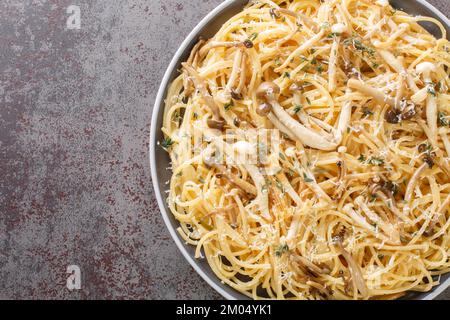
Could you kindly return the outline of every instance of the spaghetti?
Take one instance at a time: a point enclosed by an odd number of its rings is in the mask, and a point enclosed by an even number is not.
[[[328,1],[310,0],[260,0],[250,2],[242,11],[227,21],[212,39],[199,41],[168,91],[162,129],[166,137],[161,145],[169,152],[173,172],[167,204],[180,224],[178,231],[186,242],[197,247],[196,258],[205,258],[220,281],[253,299],[395,299],[410,291],[427,292],[439,283],[438,276],[450,271],[449,251],[450,235],[450,147],[449,132],[450,98],[449,89],[450,45],[446,38],[446,30],[439,21],[426,17],[414,17],[394,9],[385,1],[359,0]],[[253,155],[263,147],[246,139],[246,131],[263,129],[275,130],[281,134],[277,154],[269,150],[267,163],[238,163],[232,159],[234,154]],[[442,39],[436,39],[417,23],[425,21],[435,23],[442,31]],[[219,146],[228,162],[213,161]],[[273,167],[276,162],[279,169],[267,175],[267,167]],[[195,142],[196,131],[206,138]],[[272,150],[272,139],[265,148]]]

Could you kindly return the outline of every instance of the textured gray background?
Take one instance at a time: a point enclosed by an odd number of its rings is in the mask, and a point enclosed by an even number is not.
[[[2,0],[0,4],[0,298],[51,299],[132,299],[211,299],[220,298],[193,270],[183,258],[170,238],[161,218],[153,195],[147,153],[149,129],[152,107],[159,83],[171,58],[186,35],[220,0],[22,0]],[[69,292],[66,288],[66,266],[76,264],[82,268],[82,291]],[[66,8],[72,4],[81,6],[82,28],[78,31],[65,30]],[[449,0],[429,0],[449,16]]]

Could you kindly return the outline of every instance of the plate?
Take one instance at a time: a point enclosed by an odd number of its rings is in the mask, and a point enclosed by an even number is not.
[[[248,300],[249,298],[221,282],[213,272],[205,259],[194,259],[195,247],[185,243],[176,230],[179,226],[178,222],[170,211],[166,203],[167,195],[164,191],[168,188],[165,182],[171,179],[171,171],[167,169],[170,159],[167,153],[158,145],[158,141],[162,141],[164,137],[162,130],[164,103],[169,85],[179,74],[182,62],[186,61],[191,50],[200,37],[208,39],[215,35],[224,23],[243,9],[249,0],[227,0],[210,12],[192,31],[178,49],[167,70],[161,83],[155,103],[152,116],[150,140],[150,158],[151,174],[155,193],[162,216],[173,239],[183,255],[199,275],[213,288],[226,299],[233,300],[239,299]],[[450,34],[450,22],[448,18],[425,0],[391,0],[390,3],[394,8],[399,9],[411,15],[422,15],[436,18],[443,24],[447,31],[447,39]],[[409,293],[401,299],[416,300],[432,300],[450,286],[450,273],[441,277],[441,284],[428,293]],[[419,23],[437,38],[441,37],[439,28],[430,22]]]

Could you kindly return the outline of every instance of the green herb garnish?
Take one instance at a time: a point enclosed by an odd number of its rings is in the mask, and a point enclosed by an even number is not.
[[[169,149],[174,143],[174,141],[172,139],[168,137],[163,140],[161,144],[164,149]]]
[[[230,102],[224,105],[224,109],[227,111],[231,109],[234,105],[233,101],[230,101]]]
[[[438,113],[438,117],[439,125],[442,126],[448,126],[450,122],[449,122],[448,118],[444,112],[440,112]]]
[[[327,38],[334,38],[342,35],[340,34],[342,33],[335,32],[331,32],[333,33],[328,34]]]
[[[373,110],[372,112],[368,107],[363,107],[362,112],[365,117],[370,116],[374,114]]]
[[[296,114],[302,110],[303,108],[304,107],[300,105],[296,105],[294,109],[294,113]]]
[[[278,257],[280,257],[285,253],[289,251],[289,246],[286,244],[280,244],[280,245],[276,247],[275,251],[275,255]]]
[[[258,37],[258,33],[252,33],[249,38],[249,40],[253,41]]]
[[[385,162],[384,159],[377,157],[371,157],[367,162],[368,164],[373,165],[380,166],[384,165]]]
[[[309,177],[308,176],[306,173],[303,173],[303,177],[305,182],[308,183],[314,182],[314,180]]]
[[[359,51],[363,54],[366,54],[373,57],[376,51],[372,48],[362,43],[362,41],[353,37],[351,38],[349,38],[344,41],[343,44],[348,47],[349,46],[353,46],[354,49]]]
[[[311,105],[311,102],[309,98],[307,97],[306,96],[306,100],[309,105]]]

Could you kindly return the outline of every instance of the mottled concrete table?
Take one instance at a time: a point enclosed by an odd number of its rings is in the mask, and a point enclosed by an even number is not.
[[[170,238],[161,218],[153,194],[147,153],[149,129],[152,107],[160,80],[172,56],[184,38],[198,21],[222,0],[191,1],[187,0],[2,0],[0,6],[0,298],[63,299],[129,298],[144,299],[189,298],[208,299],[221,298],[193,270],[183,258]],[[82,290],[69,291],[66,287],[66,267],[73,264],[81,266]],[[81,30],[66,30],[67,8],[77,4],[81,10]],[[429,0],[442,9],[447,0]]]

